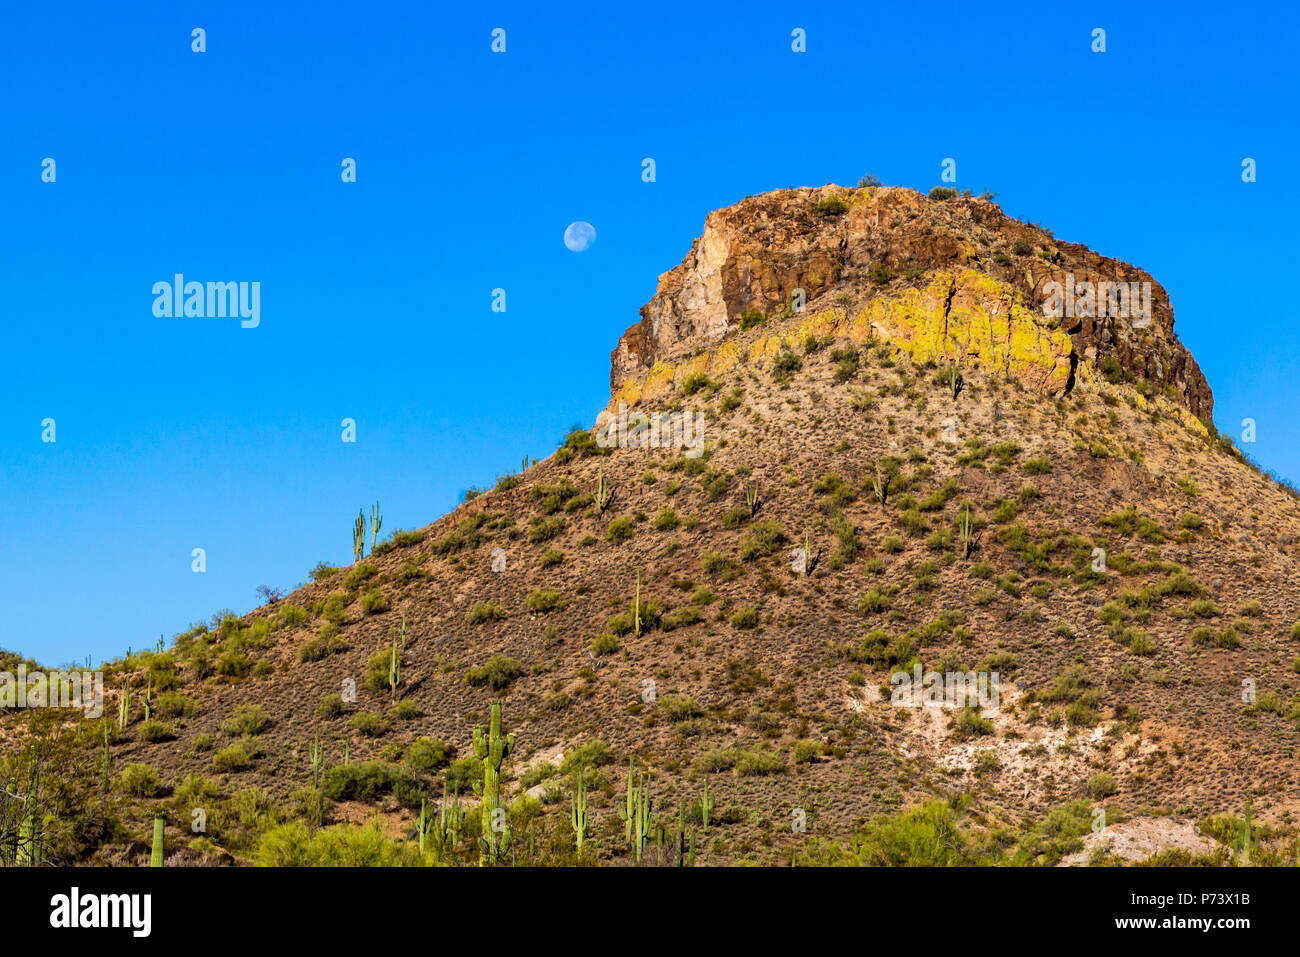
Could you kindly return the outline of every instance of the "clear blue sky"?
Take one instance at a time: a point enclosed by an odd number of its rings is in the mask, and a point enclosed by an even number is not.
[[[360,507],[380,499],[387,529],[422,526],[453,506],[462,491],[548,452],[571,423],[591,424],[608,397],[608,354],[666,270],[682,260],[709,210],[776,187],[855,183],[864,173],[923,190],[938,184],[941,159],[956,158],[959,188],[994,189],[1007,212],[1149,270],[1172,294],[1179,335],[1200,362],[1215,394],[1217,425],[1236,436],[1245,416],[1258,421],[1258,442],[1244,449],[1266,467],[1300,479],[1300,333],[1292,292],[1300,209],[1294,180],[1297,13],[1281,3],[1214,11],[1183,3],[1135,11],[1133,3],[964,5],[786,4],[714,9],[705,4],[504,5],[231,3],[6,3],[0,17],[0,325],[7,368],[0,378],[0,644],[50,663],[120,654],[227,607],[246,612],[260,583],[293,587],[317,561],[350,562],[350,523]],[[241,330],[237,320],[154,318],[151,285],[180,271],[190,279],[261,282],[261,327]],[[576,219],[594,224],[598,240],[585,253],[567,251],[562,233]],[[1242,158],[1258,160],[1258,183],[1241,183]],[[340,182],[342,158],[356,158],[358,183]],[[357,419],[358,443],[340,442],[343,418]],[[206,548],[207,574],[190,572],[193,547]],[[191,28],[206,29],[207,53],[191,53]],[[1107,53],[1090,52],[1092,28],[1106,29]],[[507,289],[507,313],[490,311],[493,288]],[[494,27],[506,29],[507,53],[489,51]],[[641,182],[642,158],[656,159],[658,182]],[[807,30],[807,53],[790,51],[793,28]],[[56,419],[57,442],[41,443],[42,419]],[[43,158],[56,159],[56,183],[41,182]]]

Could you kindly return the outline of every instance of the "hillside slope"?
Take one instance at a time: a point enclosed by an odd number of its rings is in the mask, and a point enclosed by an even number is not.
[[[79,824],[51,841],[51,853],[89,861],[136,861],[154,808],[164,808],[178,860],[284,860],[266,846],[293,819],[364,822],[380,811],[383,832],[410,845],[422,795],[439,807],[446,780],[472,805],[473,732],[497,700],[517,745],[502,769],[519,856],[532,823],[544,861],[570,861],[569,802],[582,766],[592,822],[583,860],[632,861],[621,817],[629,760],[649,777],[656,822],[672,833],[684,818],[701,864],[840,860],[855,830],[939,797],[960,819],[971,857],[1052,863],[1081,842],[1047,849],[1041,823],[1055,812],[1083,834],[1099,801],[1110,819],[1168,813],[1180,821],[1225,820],[1251,802],[1279,847],[1294,840],[1300,637],[1300,504],[1212,431],[1210,388],[1174,334],[1167,294],[1157,287],[1149,326],[1103,317],[1044,318],[1042,304],[1053,276],[1150,282],[1146,274],[1011,220],[984,199],[930,199],[908,190],[826,188],[769,193],[711,215],[704,234],[614,350],[611,402],[595,432],[575,431],[556,453],[420,530],[400,532],[353,567],[316,570],[313,582],[243,618],[226,617],[108,668],[112,790],[98,794],[101,728],[84,723],[60,811]],[[997,712],[894,706],[889,675],[918,665],[941,672],[999,672]],[[601,447],[609,430],[641,413],[703,415],[703,447]],[[195,806],[214,809],[203,837],[183,831]],[[14,756],[28,716],[9,714],[4,732]],[[119,777],[131,763],[154,769],[158,786]],[[121,687],[131,687],[130,725],[115,729]],[[316,739],[322,749],[321,798],[310,761]],[[395,693],[389,685],[393,640],[401,647]],[[699,805],[706,785],[714,808],[706,829]],[[652,840],[645,860],[676,860]],[[354,680],[356,703],[330,700]]]

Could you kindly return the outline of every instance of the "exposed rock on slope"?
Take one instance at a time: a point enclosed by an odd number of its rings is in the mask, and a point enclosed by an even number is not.
[[[681,264],[660,277],[658,291],[612,353],[611,386],[617,399],[649,397],[690,372],[730,366],[736,357],[717,348],[732,332],[763,317],[787,313],[796,290],[803,290],[809,315],[835,304],[842,313],[830,321],[830,332],[845,332],[856,341],[882,337],[905,346],[920,360],[943,358],[976,362],[1054,396],[1071,390],[1083,362],[1089,376],[1110,356],[1121,373],[1165,393],[1207,424],[1211,420],[1213,396],[1195,361],[1174,335],[1172,308],[1166,291],[1143,271],[1007,217],[992,202],[967,196],[934,201],[903,187],[850,189],[831,186],[769,192],[708,215],[704,231]],[[1044,316],[1056,282],[1062,286],[1073,283],[1151,283],[1149,323],[1119,315],[1103,294],[1091,307],[1082,302],[1059,319]]]

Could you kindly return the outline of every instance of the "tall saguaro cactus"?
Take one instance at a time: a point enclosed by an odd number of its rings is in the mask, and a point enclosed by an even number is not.
[[[364,550],[364,542],[366,527],[365,511],[361,510],[353,527],[353,544],[354,560],[359,562],[363,556]]]
[[[581,853],[588,827],[587,792],[583,778],[583,770],[579,769],[574,793],[572,798],[570,814],[570,823],[575,835],[576,849]]]
[[[500,794],[500,770],[505,759],[514,751],[516,736],[512,733],[502,737],[501,703],[495,702],[490,705],[490,724],[486,732],[481,725],[474,727],[473,742],[475,756],[483,761],[484,777],[481,785],[475,782],[475,790],[482,796],[481,813],[480,866],[487,866],[502,856],[509,843],[508,827],[498,830],[496,826],[497,811],[501,807]]]
[[[382,522],[379,503],[377,500],[372,508],[371,519],[372,543],[371,550],[373,551],[377,542],[377,536],[380,530]]]
[[[150,867],[164,867],[164,816],[159,815],[154,817]]]

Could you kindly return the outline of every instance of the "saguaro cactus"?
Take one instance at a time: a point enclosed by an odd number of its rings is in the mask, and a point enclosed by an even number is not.
[[[379,503],[377,500],[372,509],[371,518],[372,546],[372,554],[377,542],[377,536],[380,530],[382,522]]]
[[[490,705],[490,724],[486,732],[481,725],[474,728],[473,741],[475,755],[483,761],[484,777],[482,784],[475,783],[475,790],[482,796],[481,811],[481,840],[480,866],[485,866],[501,857],[508,845],[509,839],[508,829],[498,832],[494,827],[495,813],[500,806],[500,770],[505,759],[514,749],[516,736],[512,733],[502,737],[501,703],[495,702]]]
[[[102,779],[102,790],[107,793],[110,789],[111,759],[109,723],[104,719],[101,723],[102,733],[102,757],[101,761]]]
[[[360,510],[358,517],[353,527],[353,544],[354,560],[359,562],[363,556],[364,550],[364,542],[366,527],[366,522],[364,510]]]
[[[706,780],[704,789],[701,796],[700,803],[703,828],[707,831],[710,816],[714,807],[714,800],[709,791],[708,783]]]
[[[594,497],[595,503],[598,505],[600,514],[603,515],[613,499],[613,490],[606,482],[603,475],[603,467],[598,470],[598,482],[596,491]]]
[[[164,867],[164,828],[165,822],[163,816],[159,815],[154,817],[153,828],[153,834],[150,867]]]
[[[882,507],[885,506],[887,498],[890,481],[890,476],[886,473],[882,471],[879,465],[875,465],[874,476],[872,483],[872,491],[874,496]]]
[[[401,658],[398,646],[398,639],[394,634],[390,657],[388,679],[391,695],[395,700],[398,685],[401,679]]]
[[[587,798],[587,793],[583,778],[583,773],[579,769],[575,791],[571,800],[570,823],[575,835],[576,847],[579,852],[582,850],[588,825]]]
[[[323,751],[320,744],[319,733],[319,728],[315,733],[310,755],[311,765],[313,777],[313,786],[318,788],[320,783],[320,774],[323,763]]]
[[[636,578],[636,588],[634,602],[634,624],[635,634],[639,637],[642,631],[641,602],[640,604],[640,576],[638,571]]]
[[[440,841],[453,847],[458,843],[464,818],[464,811],[459,798],[458,787],[454,794],[453,801],[448,802],[446,787],[444,782],[442,801],[438,828]]]
[[[129,688],[129,684],[124,682],[119,698],[118,727],[119,731],[124,730],[129,721],[129,701],[130,697]]]
[[[969,558],[975,547],[976,537],[973,518],[971,509],[969,505],[958,515],[958,530],[963,558]]]
[[[420,853],[424,854],[426,845],[426,837],[428,830],[428,824],[425,798],[422,797],[420,813],[417,823],[417,829]]]
[[[651,832],[651,814],[652,802],[649,796],[649,787],[643,773],[637,781],[633,763],[630,762],[629,767],[625,805],[620,811],[620,817],[625,821],[625,834],[632,848],[636,862],[640,862],[647,841]]]

